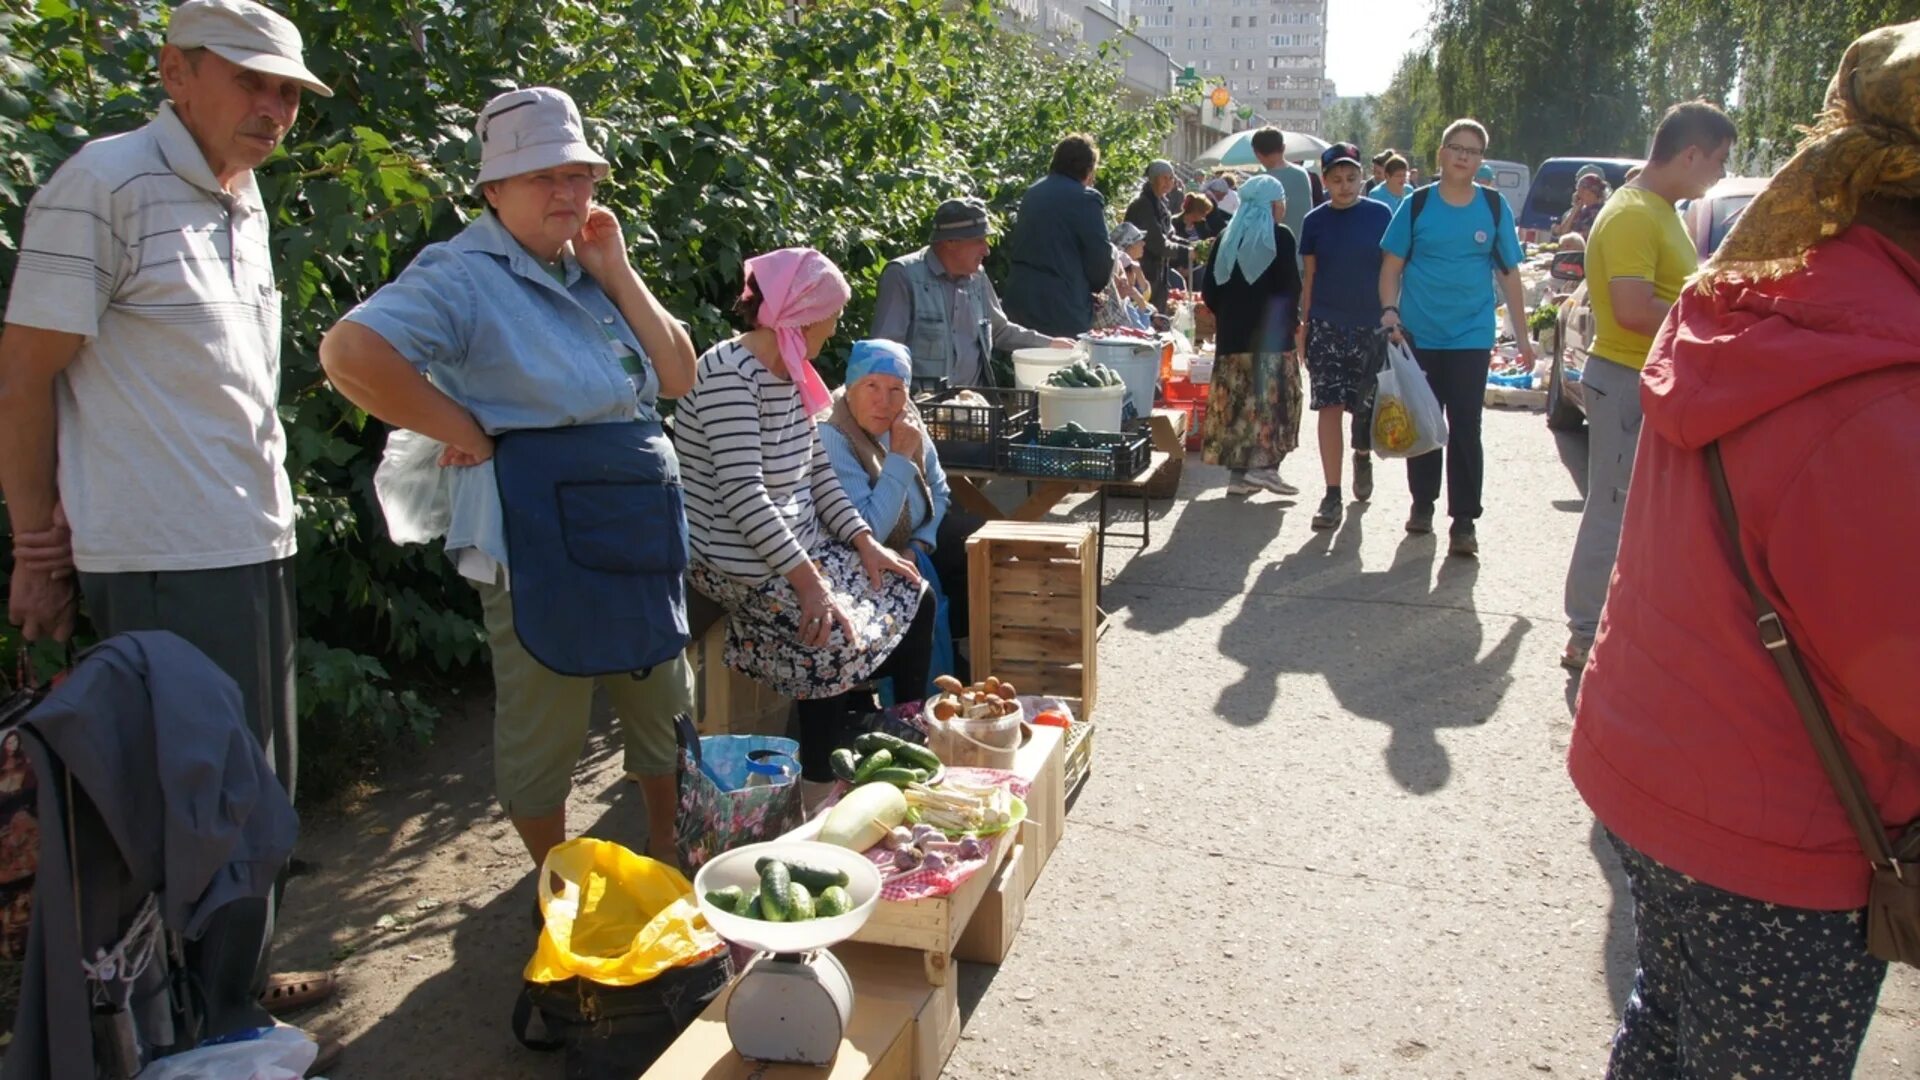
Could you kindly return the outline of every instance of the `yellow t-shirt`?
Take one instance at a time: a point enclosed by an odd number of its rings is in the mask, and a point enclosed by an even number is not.
[[[1652,282],[1656,297],[1668,302],[1676,300],[1688,277],[1698,268],[1696,250],[1674,205],[1652,192],[1627,185],[1613,193],[1599,215],[1587,239],[1585,266],[1588,294],[1598,331],[1592,353],[1636,370],[1643,368],[1653,339],[1624,328],[1615,321],[1608,281],[1631,278]]]

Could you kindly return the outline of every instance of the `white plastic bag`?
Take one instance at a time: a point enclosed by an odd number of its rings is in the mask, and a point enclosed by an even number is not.
[[[1388,341],[1387,363],[1378,374],[1372,425],[1372,448],[1379,456],[1409,458],[1444,448],[1447,441],[1447,427],[1444,414],[1422,370],[1404,342]]]
[[[136,1080],[300,1080],[317,1057],[318,1047],[312,1038],[294,1028],[281,1026],[265,1031],[256,1039],[205,1046],[154,1061],[138,1074]]]
[[[447,533],[451,516],[451,478],[438,460],[446,445],[409,429],[396,429],[390,433],[383,456],[374,474],[375,492],[395,544],[426,543]]]

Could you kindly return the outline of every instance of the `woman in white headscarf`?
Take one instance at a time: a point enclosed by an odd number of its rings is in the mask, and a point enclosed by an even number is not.
[[[1240,204],[1225,233],[1218,240],[1200,277],[1201,295],[1216,321],[1215,364],[1203,434],[1204,460],[1229,468],[1229,495],[1250,495],[1263,489],[1286,495],[1298,493],[1277,475],[1280,459],[1297,447],[1302,410],[1301,379],[1293,345],[1302,286],[1295,259],[1296,239],[1283,223],[1286,196],[1278,179],[1257,174],[1240,187]]]

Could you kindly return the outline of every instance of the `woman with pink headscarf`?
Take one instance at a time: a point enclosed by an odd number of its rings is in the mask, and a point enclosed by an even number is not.
[[[830,752],[850,739],[845,722],[853,707],[848,695],[857,686],[883,674],[911,693],[927,684],[935,615],[914,565],[882,545],[843,490],[814,426],[832,400],[811,363],[834,332],[851,291],[837,267],[817,250],[791,247],[748,260],[746,287],[735,310],[749,330],[710,349],[697,362],[694,386],[677,407],[675,421],[692,555],[691,584],[729,611],[726,663],[800,702],[802,779],[820,784],[831,781]]]

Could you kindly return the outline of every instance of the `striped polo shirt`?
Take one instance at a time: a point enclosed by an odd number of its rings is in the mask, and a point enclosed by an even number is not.
[[[675,412],[676,448],[680,457],[690,541],[694,554],[722,573],[756,584],[799,567],[824,533],[850,543],[869,528],[843,489],[793,383],[776,376],[736,339],[719,343],[699,359],[694,388],[680,400]]]
[[[140,130],[91,141],[56,171],[29,204],[6,322],[78,335],[86,340],[56,385],[59,492],[72,528],[75,565],[85,572],[181,571],[239,566],[285,558],[295,552],[294,506],[284,465],[287,442],[277,413],[281,312],[269,254],[267,217],[250,171],[223,191],[191,135],[168,103]]]

